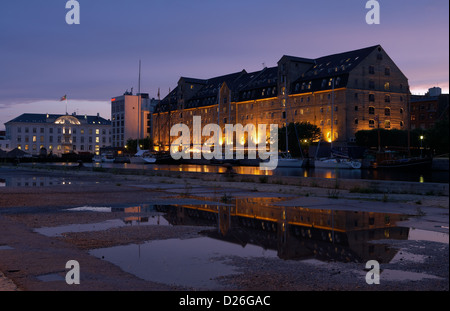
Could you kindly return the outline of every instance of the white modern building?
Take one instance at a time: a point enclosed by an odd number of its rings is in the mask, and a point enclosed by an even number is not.
[[[60,155],[70,153],[86,153],[99,154],[101,148],[111,146],[111,121],[103,118],[98,114],[94,116],[71,114],[73,115],[35,114],[26,113],[6,123],[6,138],[10,143],[10,149],[19,149],[34,155],[38,155],[42,152],[51,153],[54,155]]]
[[[115,97],[111,99],[112,134],[112,147],[124,147],[129,139],[144,139],[152,136],[152,115],[158,102],[158,101],[152,98],[149,98],[149,94],[143,93],[133,95],[133,93],[126,91],[123,95]]]

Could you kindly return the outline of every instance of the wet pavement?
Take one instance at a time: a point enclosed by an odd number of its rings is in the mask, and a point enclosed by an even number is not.
[[[120,176],[107,174],[65,175],[63,179],[71,181],[70,185],[35,185],[37,192],[20,190],[23,186],[8,187],[0,190],[0,223],[3,233],[0,237],[0,270],[21,290],[280,290],[448,290],[448,197],[404,195],[362,194],[322,189],[261,184],[204,182],[179,178]],[[82,283],[77,289],[65,283],[65,262],[77,259],[82,267]],[[382,267],[381,284],[376,288],[365,283],[365,263],[376,259]],[[13,193],[24,196],[17,203],[11,202]],[[35,199],[44,195],[43,203]],[[268,277],[273,281],[269,283],[262,281]]]

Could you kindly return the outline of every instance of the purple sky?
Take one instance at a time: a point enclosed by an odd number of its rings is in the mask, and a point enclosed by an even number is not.
[[[79,0],[81,11],[81,25],[66,25],[66,0],[2,0],[0,6],[0,129],[4,128],[4,123],[23,113],[65,113],[65,104],[59,102],[60,97],[67,94],[69,101],[68,111],[83,114],[97,114],[110,119],[110,98],[121,94],[132,87],[138,91],[138,63],[142,59],[142,74],[141,91],[156,97],[159,87],[163,97],[175,86],[180,76],[207,78],[242,70],[253,71],[262,69],[263,64],[273,67],[283,55],[313,58],[379,44],[383,47],[409,79],[412,94],[423,94],[429,87],[440,86],[446,94],[449,89],[449,2],[445,0],[379,0],[381,11],[381,25],[368,25],[365,21],[365,0],[313,0],[230,0],[226,1],[208,0],[132,0],[126,1],[104,0]]]

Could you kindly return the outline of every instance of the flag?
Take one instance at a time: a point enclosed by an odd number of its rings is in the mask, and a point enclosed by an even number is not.
[[[160,98],[160,88],[158,88],[158,94],[157,95],[159,100]]]
[[[60,101],[64,101],[67,100],[67,95],[64,95],[60,100]]]

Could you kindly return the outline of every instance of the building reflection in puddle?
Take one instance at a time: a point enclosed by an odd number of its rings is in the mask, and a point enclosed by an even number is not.
[[[44,176],[34,176],[32,177],[12,177],[4,179],[0,179],[0,187],[43,187],[59,185],[73,185],[72,181],[68,180],[64,178],[59,178]]]
[[[45,227],[34,229],[34,231],[49,237],[61,236],[65,233],[82,232],[91,232],[100,231],[127,226],[153,225],[160,226],[170,226],[169,222],[164,218],[162,213],[158,212],[155,205],[145,204],[129,207],[99,207],[85,206],[67,209],[67,211],[74,212],[87,212],[110,213],[122,213],[125,215],[119,219],[111,219],[96,223],[78,224],[71,224],[54,227]]]
[[[271,202],[266,198],[252,198],[250,199],[237,199],[235,204],[227,206],[221,205],[193,205],[161,206],[157,209],[166,214],[168,222],[174,225],[185,225],[216,226],[216,230],[202,231],[204,235],[214,239],[226,241],[244,246],[248,244],[257,245],[265,249],[277,251],[278,257],[282,259],[297,260],[312,258],[345,262],[366,262],[374,259],[382,263],[387,263],[394,257],[398,250],[381,243],[369,243],[370,241],[387,239],[406,240],[409,234],[409,228],[396,226],[398,222],[405,219],[404,215],[394,214],[356,211],[330,210],[321,210],[296,207],[271,206]]]

